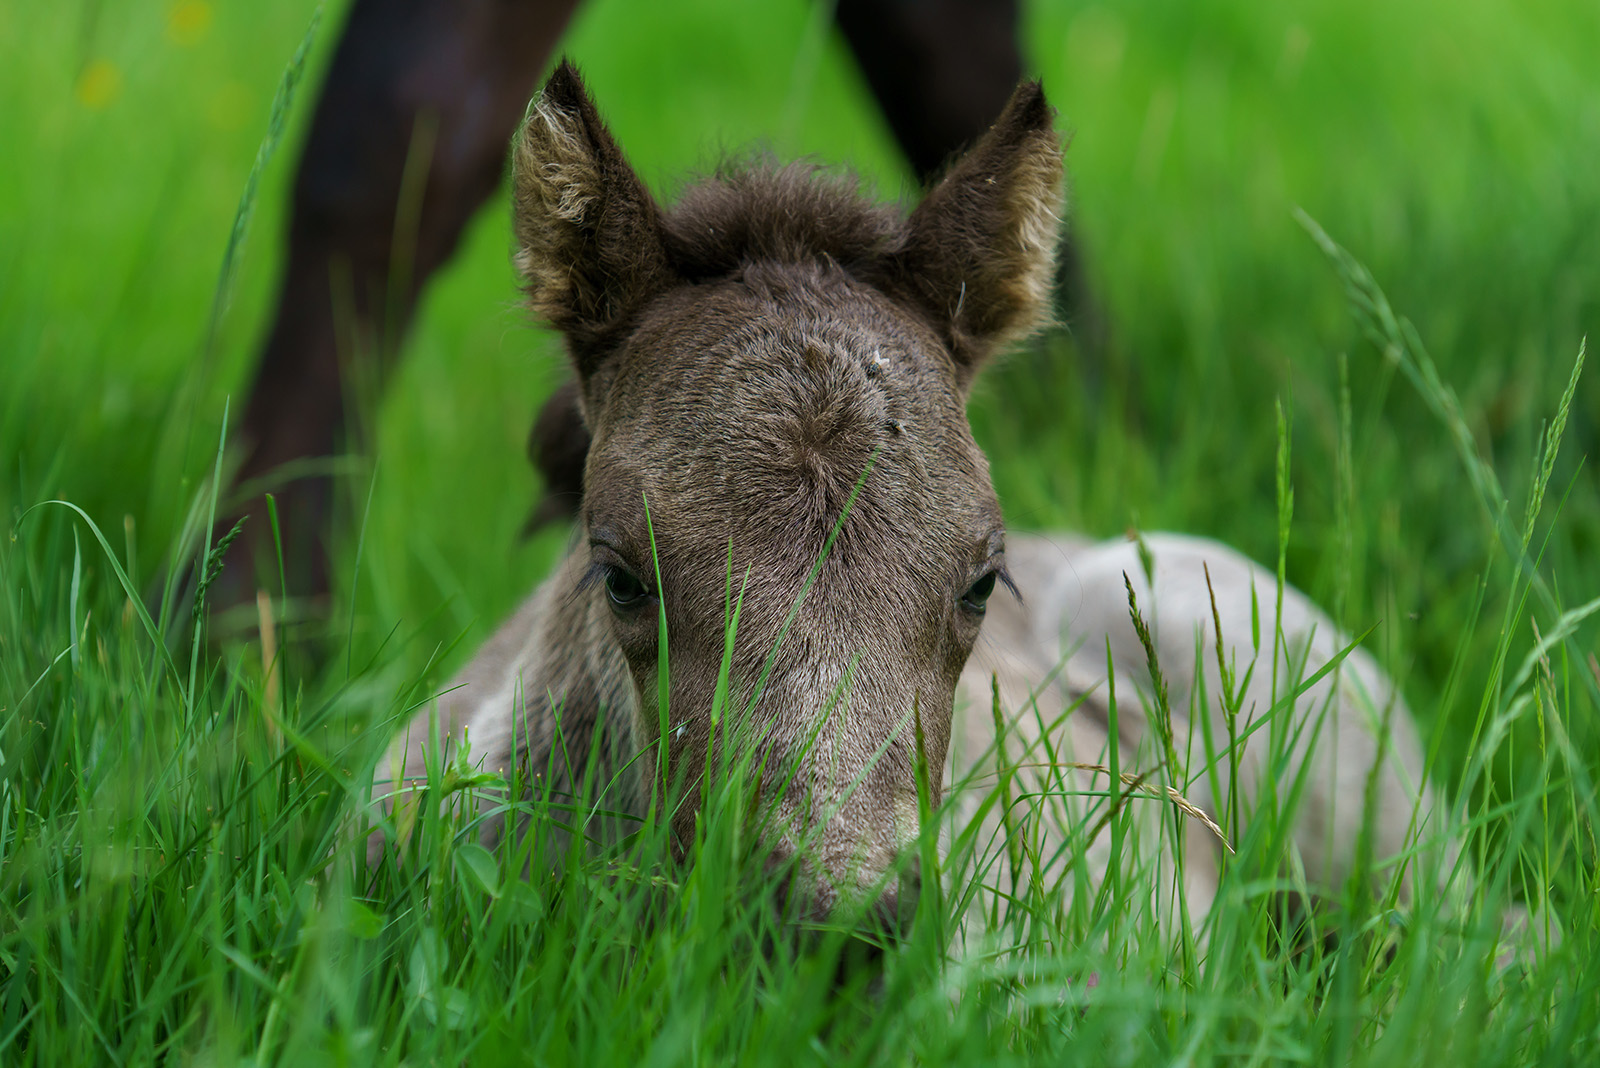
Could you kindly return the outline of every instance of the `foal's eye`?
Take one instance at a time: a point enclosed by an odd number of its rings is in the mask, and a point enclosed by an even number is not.
[[[986,603],[993,592],[996,584],[998,572],[991,570],[976,581],[961,597],[962,606],[975,614],[984,614],[986,607]]]
[[[605,574],[605,587],[613,608],[619,611],[628,611],[639,607],[649,600],[649,593],[642,583],[633,575],[620,567],[609,567]]]

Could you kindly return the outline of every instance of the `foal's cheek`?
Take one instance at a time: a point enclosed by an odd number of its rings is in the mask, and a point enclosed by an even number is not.
[[[945,676],[948,680],[953,694],[960,676],[975,650],[982,633],[982,617],[972,620],[960,618],[960,609],[956,609],[958,617],[952,621],[949,640],[946,645],[943,663]]]
[[[647,624],[643,620],[623,618],[613,615],[610,622],[613,635],[627,665],[638,698],[636,707],[650,712],[652,718],[657,700],[658,684],[657,676],[658,666],[656,621],[653,614]]]
[[[708,677],[696,657],[676,654],[668,664],[667,708],[661,708],[662,680],[659,673],[658,641],[638,641],[633,648],[623,648],[635,689],[635,741],[639,747],[656,745],[665,729],[668,756],[674,763],[692,757],[702,761],[711,740],[711,713],[715,683],[715,673]]]

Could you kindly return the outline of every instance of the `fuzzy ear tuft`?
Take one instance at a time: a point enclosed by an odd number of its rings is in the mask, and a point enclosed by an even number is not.
[[[533,104],[513,148],[513,205],[518,264],[533,311],[567,335],[580,379],[587,379],[604,353],[600,343],[607,331],[665,285],[668,275],[658,208],[602,121],[576,70],[563,59]]]
[[[1023,337],[1047,321],[1064,198],[1062,146],[1054,127],[1054,114],[1038,82],[1026,82],[1017,88],[995,125],[934,186],[908,219],[908,235],[895,265],[903,283],[943,328],[966,383],[983,361],[1000,348]]]

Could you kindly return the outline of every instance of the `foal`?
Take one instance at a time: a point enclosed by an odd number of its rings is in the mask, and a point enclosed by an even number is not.
[[[1107,779],[1088,766],[1107,762],[1113,721],[1123,768],[1146,772],[1158,763],[1198,810],[1215,815],[1234,785],[1247,808],[1279,787],[1267,737],[1310,769],[1293,827],[1310,887],[1338,886],[1352,865],[1369,770],[1376,766],[1376,854],[1399,852],[1417,810],[1427,813],[1415,733],[1393,687],[1361,649],[1291,701],[1271,678],[1310,675],[1344,644],[1331,622],[1293,589],[1284,592],[1278,671],[1266,662],[1225,695],[1217,664],[1251,660],[1252,613],[1278,592],[1249,562],[1216,543],[1164,535],[1137,546],[1007,536],[985,461],[966,424],[965,401],[981,365],[1046,315],[1062,202],[1063,158],[1051,111],[1038,84],[1020,86],[993,127],[909,213],[865,200],[850,183],[802,166],[732,170],[690,186],[672,209],[660,208],[624,159],[571,66],[561,65],[531,110],[513,153],[517,258],[533,310],[565,335],[589,445],[575,548],[463,672],[436,710],[446,745],[470,732],[471,757],[490,770],[551,769],[553,794],[576,794],[586,774],[621,785],[607,803],[641,815],[652,800],[658,751],[677,769],[705,767],[719,677],[756,722],[765,758],[796,773],[759,789],[775,852],[800,861],[803,901],[814,914],[876,893],[881,915],[900,912],[893,872],[919,833],[918,762],[933,769],[932,796],[1000,769],[1074,804],[1106,799]],[[1197,823],[1187,837],[1181,902],[1202,917],[1216,889],[1219,843]],[[1244,716],[1279,717],[1206,769],[1205,737],[1220,752],[1242,723],[1225,721],[1228,698]],[[430,740],[424,712],[403,745],[395,780],[417,775]],[[742,597],[735,642],[724,649],[729,573]],[[1064,829],[1033,827],[1029,848],[1058,856]],[[669,637],[669,712],[658,707],[662,633]],[[673,832],[689,841],[698,813],[687,803],[672,809]],[[1071,843],[1100,871],[1109,861],[1099,840]],[[976,789],[956,801],[957,819],[979,815]],[[1160,699],[1149,668],[1152,651],[1167,674]],[[1130,596],[1149,628],[1144,642],[1130,620]],[[995,702],[1013,717],[997,740]]]

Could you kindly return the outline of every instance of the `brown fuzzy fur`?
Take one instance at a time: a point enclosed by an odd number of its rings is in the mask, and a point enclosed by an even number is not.
[[[778,852],[806,850],[807,898],[818,911],[875,886],[918,831],[912,710],[919,712],[927,761],[956,773],[993,765],[997,739],[987,710],[991,683],[1017,718],[1000,746],[1012,767],[1103,759],[1109,741],[1106,652],[1119,687],[1125,767],[1151,752],[1138,697],[1152,692],[1143,649],[1131,632],[1120,575],[1144,570],[1132,547],[1014,538],[1009,552],[986,461],[966,425],[965,397],[982,362],[1045,319],[1062,198],[1062,150],[1041,87],[1022,84],[988,134],[909,213],[867,201],[852,182],[802,166],[755,166],[709,177],[663,211],[632,171],[570,66],[561,65],[530,112],[513,154],[517,252],[532,308],[566,336],[577,381],[546,413],[535,441],[541,467],[583,466],[577,547],[438,704],[445,739],[470,734],[473,756],[492,768],[549,768],[557,794],[575,791],[597,730],[605,782],[627,753],[647,754],[624,774],[619,806],[639,812],[649,797],[657,742],[658,598],[670,630],[671,719],[664,749],[673,768],[703,767],[712,732],[708,714],[723,654],[728,568],[743,599],[730,685],[741,703],[771,668],[755,711],[769,756],[799,765],[800,775],[761,798],[781,831]],[[1250,563],[1212,542],[1153,538],[1155,581],[1134,583],[1167,663],[1178,722],[1202,688],[1214,713],[1223,703],[1207,669],[1217,651],[1248,660],[1249,606],[1263,579]],[[1327,758],[1303,737],[1315,770],[1297,837],[1312,881],[1333,885],[1350,868],[1361,785],[1380,754],[1375,713],[1399,699],[1371,659],[1359,652],[1294,706],[1301,723],[1330,701],[1337,744]],[[1419,787],[1417,742],[1401,706],[1377,792],[1391,818],[1376,828],[1379,852],[1399,850]],[[1294,644],[1326,660],[1340,640],[1327,618],[1291,589],[1283,623]],[[1190,908],[1214,892],[1215,847],[1200,833],[1190,836]],[[1027,600],[996,594],[985,618],[967,602],[978,581],[1007,569]],[[1257,743],[1241,760],[1248,798],[1274,789]],[[426,713],[414,725],[396,779],[416,773],[428,738]],[[1053,736],[1027,708],[1035,699],[1046,713],[1082,703]],[[1252,675],[1251,707],[1272,705],[1266,664]],[[1033,775],[1047,793],[1079,778],[1057,769]],[[614,604],[612,583],[645,590],[643,604]],[[688,841],[697,813],[682,806],[673,826]],[[807,581],[835,529],[838,534],[807,593]],[[1214,612],[1203,564],[1219,577]],[[1198,783],[1200,811],[1216,811]]]

